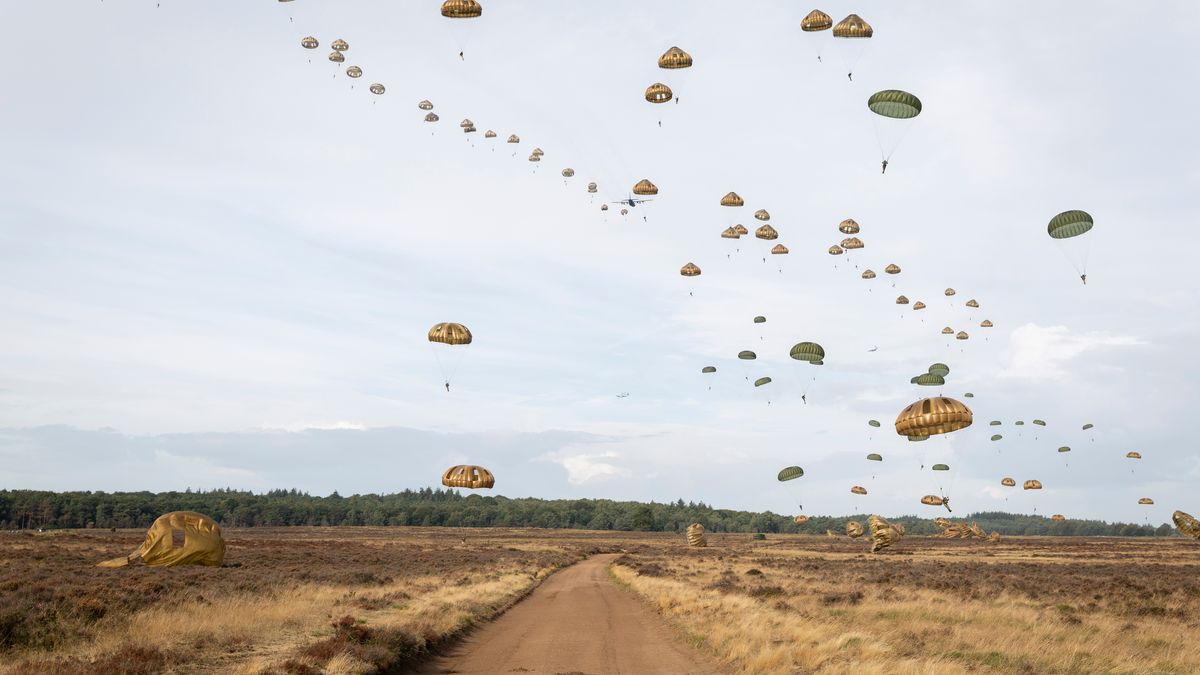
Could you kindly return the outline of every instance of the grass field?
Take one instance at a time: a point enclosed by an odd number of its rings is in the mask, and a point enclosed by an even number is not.
[[[357,673],[396,669],[440,640],[504,609],[553,571],[598,551],[623,551],[611,575],[648,599],[683,636],[737,673],[917,673],[998,672],[1057,673],[1200,673],[1200,545],[1188,540],[1015,538],[995,544],[910,537],[885,554],[871,555],[865,540],[772,534],[763,542],[746,535],[709,534],[709,548],[687,548],[681,535],[540,530],[421,528],[262,528],[228,530],[226,567],[97,569],[95,563],[136,549],[144,532],[79,530],[43,533],[0,533],[0,673],[155,673],[160,672]]]

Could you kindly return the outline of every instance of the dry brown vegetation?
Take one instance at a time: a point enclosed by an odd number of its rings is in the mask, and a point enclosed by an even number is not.
[[[100,532],[93,530],[0,534],[0,673],[129,673],[198,672],[357,673],[396,667],[437,641],[505,608],[551,572],[605,546],[605,538],[581,533],[509,530],[471,530],[440,528],[261,528],[225,531],[228,549],[224,568],[199,567],[101,569],[94,563],[128,553],[141,543],[145,531]]]
[[[758,543],[745,536],[716,535],[707,549],[690,549],[679,539],[668,546],[638,546],[612,567],[615,577],[652,601],[669,620],[739,673],[957,673],[969,671],[1034,673],[1197,673],[1200,663],[1200,545],[1184,539],[1012,538],[996,543],[909,537],[885,554],[871,555],[862,541],[783,534]]]

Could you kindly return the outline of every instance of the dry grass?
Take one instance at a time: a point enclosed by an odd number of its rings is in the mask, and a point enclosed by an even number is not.
[[[1033,673],[1200,673],[1200,547],[1184,540],[1010,539],[999,544],[908,538],[890,555],[870,556],[859,542],[808,537],[774,537],[764,544],[728,538],[707,550],[645,550],[624,556],[612,570],[615,577],[654,602],[664,615],[740,673],[955,673],[974,671]]]
[[[96,569],[93,563],[135,548],[143,533],[76,532],[52,537],[5,534],[0,558],[0,673],[139,673],[215,671],[249,673],[363,673],[386,669],[423,652],[429,645],[503,609],[555,569],[575,561],[596,548],[595,541],[510,532],[407,528],[299,528],[226,532],[229,548],[225,568]]]

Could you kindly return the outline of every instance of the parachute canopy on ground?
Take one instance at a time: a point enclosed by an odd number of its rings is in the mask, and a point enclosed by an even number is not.
[[[658,190],[657,186],[647,179],[642,179],[635,184],[632,189],[633,193],[640,196],[656,195],[658,194]]]
[[[804,470],[798,466],[788,466],[778,472],[777,477],[778,481],[789,481],[804,476]]]
[[[725,195],[720,199],[720,205],[730,207],[740,207],[744,205],[744,200],[735,192],[731,191]]]
[[[933,397],[919,400],[904,408],[895,420],[895,428],[898,435],[915,436],[927,436],[952,432],[970,426],[973,420],[972,412],[965,404],[948,397]]]
[[[208,516],[188,511],[178,511],[165,514],[156,519],[148,531],[145,540],[137,550],[127,556],[100,562],[97,567],[123,567],[140,561],[149,566],[200,565],[218,567],[224,562],[225,546],[219,525]],[[184,536],[182,546],[175,547],[173,534],[180,530]]]
[[[830,29],[833,25],[832,18],[820,10],[814,9],[802,19],[801,24],[802,31],[807,32],[816,32]]]
[[[868,522],[874,542],[870,552],[874,553],[891,546],[901,539],[905,533],[903,525],[899,524],[890,524],[885,519],[873,514],[868,518]]]
[[[825,352],[822,346],[814,342],[800,342],[792,347],[789,354],[793,359],[810,362],[823,361],[825,356]]]
[[[895,119],[909,119],[918,116],[922,109],[921,101],[913,94],[899,90],[882,90],[870,96],[867,103],[869,109],[876,114],[885,117]]]
[[[692,262],[689,262],[680,268],[680,273],[682,276],[689,277],[699,276],[701,273],[701,269]]]
[[[482,6],[475,0],[445,0],[441,7],[441,15],[448,18],[457,19],[478,18],[482,13]]]
[[[1023,486],[1023,490],[1038,490],[1043,489],[1042,483],[1038,480],[1034,479],[1024,481]]]
[[[705,528],[700,523],[692,523],[687,527],[686,536],[688,545],[692,547],[705,547],[707,544],[707,539],[705,535]]]
[[[489,488],[494,487],[495,480],[493,474],[485,468],[472,465],[457,465],[449,468],[442,474],[441,483],[448,487],[456,487],[472,489]]]
[[[672,90],[666,85],[662,83],[654,83],[645,90],[644,96],[646,101],[653,103],[659,104],[667,102],[671,100],[673,96]]]
[[[848,521],[846,525],[846,534],[853,539],[863,536],[864,532],[863,526],[858,521]]]
[[[428,341],[433,342],[451,345],[464,345],[471,344],[473,337],[469,329],[463,324],[448,322],[435,324],[428,332]]]
[[[688,68],[693,65],[693,60],[692,56],[677,46],[673,46],[658,58],[658,67],[665,69],[677,69]]]

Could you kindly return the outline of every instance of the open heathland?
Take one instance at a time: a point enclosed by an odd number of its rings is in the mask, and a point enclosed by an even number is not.
[[[803,535],[707,533],[707,548],[689,548],[682,534],[564,530],[373,527],[228,528],[225,567],[96,569],[94,563],[133,551],[142,541],[143,530],[74,530],[0,533],[0,673],[318,673],[405,672],[472,626],[504,611],[557,570],[601,552],[619,554],[607,578],[650,601],[675,637],[721,668],[744,673],[863,673],[1052,672],[1200,673],[1200,544],[1179,538],[1006,538],[997,543],[910,536],[883,553],[871,555],[865,539]]]
[[[764,542],[726,535],[710,537],[709,548],[687,548],[679,538],[669,547],[639,547],[619,559],[612,569],[615,577],[652,601],[666,618],[738,673],[956,673],[968,671],[1036,673],[1200,673],[1200,546],[1193,541],[1097,538],[1009,538],[997,543],[910,537],[883,553],[870,555],[866,539],[771,536]]]

